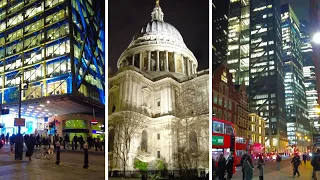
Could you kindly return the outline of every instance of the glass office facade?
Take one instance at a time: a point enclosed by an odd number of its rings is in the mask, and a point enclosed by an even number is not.
[[[288,3],[281,6],[281,16],[282,38],[282,44],[284,68],[285,78],[284,82],[285,86],[286,107],[286,111],[287,131],[289,141],[289,145],[301,145],[305,141],[303,137],[298,137],[299,134],[310,135],[310,127],[307,110],[307,101],[305,92],[305,88],[303,72],[303,66],[301,49],[300,30],[300,23],[294,12]]]
[[[98,1],[85,0],[0,0],[0,103],[10,103],[18,101],[18,88],[20,81],[20,77],[22,82],[28,81],[29,85],[27,89],[22,91],[22,100],[41,98],[49,96],[68,94],[80,94],[102,104],[104,104],[104,32],[104,21],[100,13]]]

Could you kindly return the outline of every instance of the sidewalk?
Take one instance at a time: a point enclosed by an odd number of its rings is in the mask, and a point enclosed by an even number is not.
[[[274,171],[264,174],[264,180],[282,180],[295,179],[299,179],[303,180],[307,179],[311,179],[312,175],[312,167],[310,164],[310,162],[308,162],[307,165],[299,166],[300,177],[297,177],[297,174],[295,178],[293,176],[293,170],[292,166],[288,166],[284,168],[283,168],[279,171]],[[242,178],[238,177],[239,178],[234,178],[234,180],[242,180]],[[259,180],[259,177],[254,177],[253,180]]]
[[[95,151],[95,149],[89,149],[88,152],[90,154],[105,155],[105,151],[104,150],[100,151]],[[62,146],[62,149],[59,150],[62,152],[70,152],[79,153],[83,153],[84,151],[79,149],[75,150],[69,149],[70,150],[65,149],[64,150]]]

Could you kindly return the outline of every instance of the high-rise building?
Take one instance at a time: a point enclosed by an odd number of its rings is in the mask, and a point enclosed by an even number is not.
[[[104,18],[102,6],[100,1],[86,0],[17,0],[13,1],[5,0],[0,0],[0,102],[2,106],[10,108],[11,116],[17,116],[17,106],[19,99],[19,84],[22,83],[23,90],[21,94],[22,104],[21,112],[22,116],[26,118],[26,122],[31,121],[34,123],[32,130],[36,128],[40,129],[44,127],[37,127],[39,121],[31,119],[51,117],[67,114],[86,113],[92,116],[93,111],[104,113],[105,96],[104,67],[104,55],[105,51],[104,46]],[[81,127],[86,133],[91,132],[90,123],[92,117],[84,121],[85,127]],[[13,118],[4,118],[9,120],[3,123],[7,124],[6,129],[13,129]],[[65,121],[77,119],[83,120],[81,116],[73,117],[70,116],[60,121]],[[70,127],[61,125],[58,133],[62,135],[62,131]],[[27,129],[22,129],[27,133],[32,133]],[[75,122],[69,123],[62,122],[61,124],[71,124]],[[61,120],[57,116],[55,120]],[[10,130],[10,134],[14,132]]]
[[[282,57],[284,65],[283,66],[285,77],[284,83],[285,85],[285,97],[287,130],[289,145],[295,145],[300,150],[304,152],[307,147],[307,142],[304,138],[305,135],[309,136],[310,134],[310,127],[307,110],[307,101],[305,91],[303,72],[303,60],[301,51],[300,28],[300,23],[298,19],[293,10],[289,4],[285,4],[281,6],[281,17],[282,39],[282,48],[283,52]],[[301,135],[304,134],[303,138]]]
[[[316,128],[319,130],[320,125],[318,121],[319,116],[317,112],[318,102],[318,94],[316,84],[316,73],[315,66],[312,60],[312,56],[313,50],[311,43],[310,30],[309,23],[305,21],[304,22],[300,22],[300,26],[301,44],[302,42],[301,49],[303,61],[303,66],[304,82],[306,90],[306,94],[308,109],[308,114],[310,122],[311,128]]]
[[[281,55],[281,40],[280,15],[280,2],[276,0],[235,0],[230,2],[228,46],[228,57],[227,64],[236,84],[241,84],[243,81],[248,88],[250,109],[252,113],[255,113],[265,120],[266,134],[266,151],[275,150],[279,152],[284,152],[286,148],[287,140],[285,113],[283,74]]]
[[[214,68],[220,64],[226,61],[227,57],[227,51],[228,31],[228,24],[229,6],[230,0],[213,0],[212,9],[213,9],[212,14],[213,19],[212,17],[213,26],[212,30],[213,44],[212,48],[213,52],[213,66]]]

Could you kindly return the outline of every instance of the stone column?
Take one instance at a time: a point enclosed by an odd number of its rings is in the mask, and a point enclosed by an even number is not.
[[[187,67],[186,71],[186,75],[189,76],[190,75],[189,72],[189,58],[187,58],[186,61],[186,69]]]
[[[185,57],[182,56],[182,74],[185,74],[185,64],[184,66],[185,62]]]
[[[134,63],[134,53],[132,56],[132,66],[136,65]]]
[[[191,75],[195,74],[194,73],[194,69],[192,61],[191,63]]]
[[[157,52],[157,71],[160,71],[160,61],[159,50],[155,51]]]
[[[173,55],[174,65],[174,72],[176,72],[177,68],[177,67],[176,64],[177,66],[176,60],[176,56],[175,58],[176,53],[174,52],[173,51]]]
[[[140,52],[140,58],[139,59],[140,63],[139,61],[140,66],[140,70],[143,70],[143,65],[144,67],[143,62],[144,64],[142,57],[142,52]]]
[[[168,56],[168,51],[164,51],[166,52],[166,59],[165,70],[168,71],[169,71],[169,67]]]
[[[148,71],[152,70],[151,69],[151,51],[148,51]]]

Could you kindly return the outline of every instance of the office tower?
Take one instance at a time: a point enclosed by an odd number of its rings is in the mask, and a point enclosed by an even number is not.
[[[285,97],[287,130],[289,145],[295,145],[303,152],[307,150],[307,143],[304,138],[307,134],[308,137],[310,133],[310,126],[308,118],[307,109],[307,101],[305,91],[303,72],[303,60],[301,51],[300,28],[300,23],[298,19],[293,10],[289,4],[281,5],[281,17],[282,39],[282,48],[283,52],[282,56],[284,65],[283,66],[285,77],[284,83],[285,85]]]
[[[313,48],[311,44],[310,29],[310,25],[308,22],[304,21],[300,23],[300,29],[301,48],[303,63],[303,72],[304,76],[307,102],[308,108],[308,114],[312,130],[316,130],[317,128],[319,131],[319,125],[318,120],[319,116],[317,112],[318,102],[318,94],[316,84],[316,71],[315,66],[312,60]]]
[[[229,6],[230,0],[213,0],[212,9],[213,9],[212,14],[213,20],[212,18],[213,26],[212,30],[213,44],[212,48],[213,52],[213,61],[212,59],[213,65],[213,69],[220,64],[226,61],[227,57],[227,51],[228,31],[228,24]]]
[[[0,3],[0,101],[3,107],[8,107],[14,116],[17,112],[17,106],[19,99],[19,85],[21,82],[23,88],[21,95],[22,103],[21,114],[26,117],[43,118],[58,116],[63,114],[84,113],[95,116],[95,113],[104,113],[105,96],[104,69],[104,19],[101,1],[83,0],[17,0],[13,1],[3,0]],[[90,120],[86,120],[84,123],[89,122],[84,129],[89,129]],[[68,117],[62,121],[70,119],[78,119],[75,117]],[[34,124],[33,129],[38,127]],[[61,129],[59,134],[63,134]]]
[[[281,45],[280,12],[280,6],[278,0],[243,0],[241,1],[235,0],[230,3],[229,27],[228,44],[228,57],[227,64],[234,78],[234,82],[237,84],[245,83],[249,96],[249,101],[251,112],[255,113],[264,119],[266,124],[266,151],[273,151],[284,152],[287,144],[287,139],[285,115],[283,74],[281,56]]]

